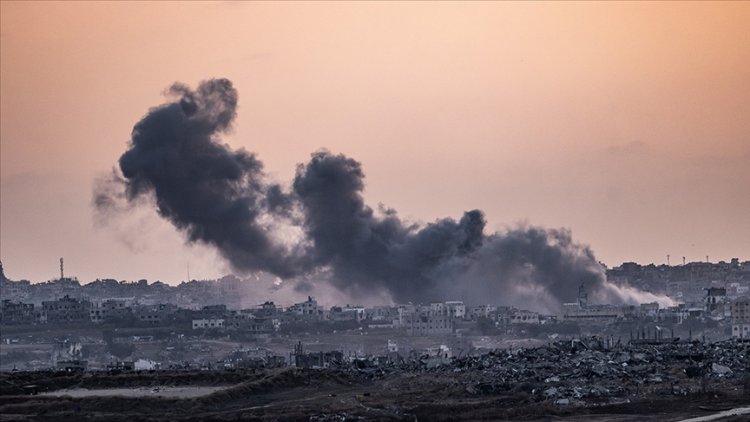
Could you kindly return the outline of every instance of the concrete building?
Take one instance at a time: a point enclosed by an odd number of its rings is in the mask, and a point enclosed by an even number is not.
[[[109,299],[101,302],[92,302],[90,310],[90,318],[92,322],[98,323],[102,323],[108,318],[125,318],[133,314],[126,300]]]
[[[225,319],[197,319],[192,321],[192,328],[195,329],[223,328],[225,327]]]
[[[404,318],[404,325],[408,335],[419,336],[442,335],[452,334],[454,327],[454,323],[453,318],[445,315],[436,315],[429,312],[416,312],[408,314]]]
[[[624,311],[622,307],[610,305],[589,305],[585,307],[581,307],[576,304],[564,304],[564,312],[561,319],[568,321],[591,322],[613,322],[624,317]]]
[[[745,296],[734,300],[731,304],[730,308],[732,323],[732,336],[736,338],[750,338],[750,297]]]
[[[139,306],[133,312],[136,319],[142,323],[145,323],[151,325],[161,325],[166,322],[169,317],[177,312],[178,308],[174,305],[170,304],[155,304],[157,305]]]
[[[295,316],[300,317],[304,319],[309,319],[318,320],[322,318],[323,314],[323,308],[318,303],[312,296],[308,296],[308,299],[304,302],[298,303],[291,306],[287,309],[287,312]]]
[[[90,314],[91,302],[84,300],[79,300],[66,295],[58,300],[50,301],[45,301],[41,304],[48,323],[71,322],[83,322],[90,321]]]
[[[705,288],[706,294],[704,299],[705,307],[707,312],[711,313],[719,311],[723,311],[723,306],[727,299],[727,292],[726,288],[713,287]]]
[[[361,313],[358,308],[352,308],[348,306],[344,307],[338,306],[334,306],[327,312],[326,319],[333,321],[360,321],[364,316],[364,308],[361,309]]]
[[[17,324],[31,324],[37,321],[34,305],[20,302],[11,302],[11,300],[5,299],[0,302],[0,323],[8,325]]]
[[[510,324],[540,324],[540,317],[539,313],[531,311],[525,310],[515,310],[510,317]]]
[[[398,318],[398,308],[391,306],[387,306],[377,306],[370,308],[365,309],[365,318],[371,321],[387,323],[391,323]]]
[[[246,310],[234,311],[230,311],[225,322],[226,327],[230,329],[245,333],[260,334],[272,333],[276,330],[277,324],[274,323],[275,319],[268,317],[258,317],[252,312],[255,310],[247,309]]]
[[[446,301],[445,306],[447,310],[448,316],[458,319],[464,319],[466,316],[466,308],[465,304],[461,301]]]
[[[479,305],[472,308],[470,312],[470,316],[472,319],[483,318],[490,318],[493,313],[494,315],[497,311],[497,306],[488,304],[486,305]]]

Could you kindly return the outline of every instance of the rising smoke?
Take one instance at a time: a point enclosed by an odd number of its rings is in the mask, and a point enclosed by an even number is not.
[[[233,151],[227,146],[219,143],[219,136],[229,130],[236,115],[237,93],[230,81],[223,78],[202,82],[195,92],[182,84],[175,84],[167,91],[174,101],[153,109],[134,127],[129,148],[119,160],[126,195],[129,201],[153,194],[159,214],[185,233],[190,242],[203,242],[217,248],[236,270],[244,272],[260,270],[267,271],[282,277],[289,277],[296,274],[301,264],[293,260],[294,255],[272,236],[268,226],[263,223],[263,216],[280,210],[282,216],[286,206],[277,187],[265,185],[262,164],[255,155],[244,150]],[[95,195],[96,206],[111,204],[108,193],[99,189]]]
[[[555,309],[574,298],[579,284],[584,283],[595,300],[614,303],[641,301],[648,298],[635,289],[623,289],[607,283],[602,268],[588,247],[574,242],[569,231],[520,226],[501,233],[485,234],[485,217],[480,210],[466,211],[459,221],[447,217],[425,225],[410,224],[401,220],[393,209],[372,209],[363,202],[364,175],[359,161],[325,151],[315,152],[308,163],[299,165],[290,191],[267,181],[261,161],[252,153],[222,144],[220,136],[230,130],[236,114],[237,92],[228,79],[214,79],[202,82],[195,91],[179,83],[167,90],[171,101],[153,109],[134,126],[129,147],[118,162],[123,177],[95,185],[94,204],[100,214],[108,214],[119,195],[131,204],[152,196],[159,214],[185,234],[188,241],[213,245],[238,273],[264,271],[285,279],[327,273],[327,281],[341,291],[355,295],[386,293],[396,302],[462,299],[470,303],[512,303],[542,309]],[[297,227],[299,236],[291,242],[280,240],[276,228],[282,225]]]

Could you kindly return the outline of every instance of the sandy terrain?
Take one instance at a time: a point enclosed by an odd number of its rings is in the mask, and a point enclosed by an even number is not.
[[[79,388],[69,389],[65,389],[49,392],[41,393],[40,396],[57,396],[55,397],[67,396],[75,398],[86,397],[100,397],[111,396],[134,397],[153,397],[176,398],[184,399],[204,396],[224,389],[228,387],[192,386],[183,386],[177,387],[165,386],[121,388],[93,389]]]

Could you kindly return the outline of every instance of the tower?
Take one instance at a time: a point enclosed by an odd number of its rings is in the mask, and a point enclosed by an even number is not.
[[[587,307],[587,300],[588,296],[585,289],[585,284],[582,282],[578,290],[578,303],[580,308],[583,308]]]
[[[64,279],[64,262],[62,256],[60,259],[60,278],[61,280]]]

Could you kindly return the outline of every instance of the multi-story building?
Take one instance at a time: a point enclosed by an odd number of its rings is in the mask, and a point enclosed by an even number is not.
[[[516,310],[510,317],[510,323],[515,324],[540,324],[540,317],[539,313],[527,310]]]
[[[494,315],[497,311],[497,306],[488,304],[486,305],[479,305],[472,308],[470,312],[470,316],[472,319],[483,318],[490,318],[493,313]]]
[[[48,323],[71,322],[81,322],[90,321],[90,314],[91,302],[84,300],[79,300],[66,295],[58,300],[50,301],[43,301],[42,308]]]
[[[0,302],[0,323],[8,325],[15,324],[31,324],[36,322],[36,315],[33,304],[30,304],[18,302],[12,302],[6,299]]]
[[[192,328],[195,329],[220,328],[225,328],[225,319],[197,319],[192,321]]]
[[[581,307],[576,304],[564,304],[564,312],[562,316],[563,320],[583,322],[612,322],[624,317],[625,313],[623,307],[611,305],[589,305],[585,307]]]
[[[458,319],[464,319],[466,316],[466,308],[465,304],[461,301],[445,301],[445,307],[447,311],[448,316]]]
[[[231,311],[228,315],[225,321],[226,328],[235,330],[239,332],[255,334],[263,334],[275,331],[276,325],[273,318],[265,317],[257,317],[249,310],[241,310],[239,311]]]
[[[398,319],[398,308],[391,306],[377,306],[370,308],[365,309],[365,319],[372,321],[390,323],[396,319]]]
[[[131,310],[126,300],[109,299],[101,302],[92,302],[90,310],[90,318],[92,322],[101,323],[107,319],[116,318],[126,318],[132,314]]]
[[[724,304],[727,299],[727,293],[726,288],[713,287],[705,288],[706,294],[704,300],[706,312],[713,313],[719,311],[723,312]]]
[[[143,306],[137,307],[134,312],[134,316],[142,323],[153,325],[161,325],[165,323],[169,317],[177,312],[177,306],[170,304],[156,304],[158,305]]]
[[[732,322],[732,336],[736,338],[750,338],[750,297],[742,297],[737,299],[736,299],[731,303],[730,310]]]
[[[448,316],[444,315],[435,314],[426,310],[407,314],[404,318],[404,325],[408,335],[420,336],[441,335],[451,334],[454,329],[454,319]]]
[[[308,299],[304,302],[298,303],[291,306],[287,309],[287,312],[295,316],[300,317],[304,319],[308,319],[317,320],[322,318],[323,314],[323,308],[318,303],[312,296],[308,296]]]

